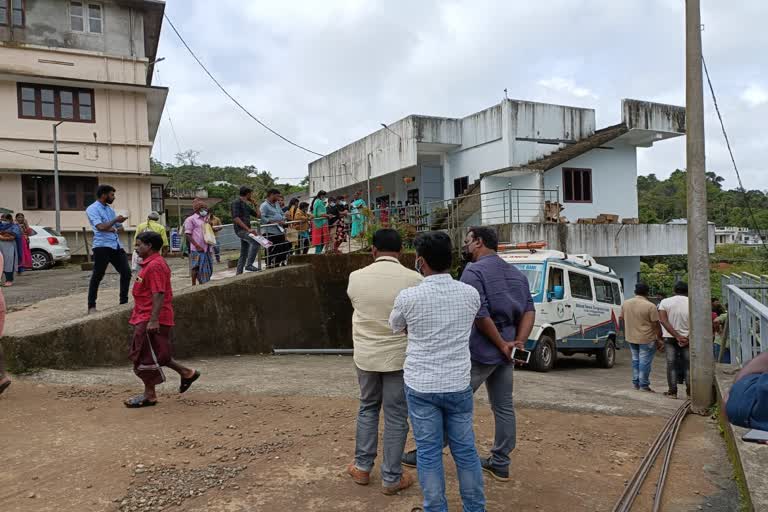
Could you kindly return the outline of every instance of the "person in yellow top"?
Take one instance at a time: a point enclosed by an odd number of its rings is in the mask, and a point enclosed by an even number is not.
[[[147,218],[147,221],[139,224],[136,229],[136,234],[134,240],[134,245],[139,234],[148,231],[152,231],[158,233],[161,237],[163,242],[162,253],[164,257],[168,253],[169,245],[165,226],[158,222],[160,217],[159,213],[155,211],[151,211]]]

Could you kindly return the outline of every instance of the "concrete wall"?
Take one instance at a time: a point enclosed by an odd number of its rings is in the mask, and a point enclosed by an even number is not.
[[[292,258],[291,266],[255,274],[248,274],[181,291],[174,296],[176,322],[174,347],[176,356],[180,358],[271,352],[275,348],[351,348],[351,305],[346,294],[349,273],[372,263],[370,254],[349,254],[336,256],[303,256]],[[113,311],[77,319],[63,325],[47,326],[15,336],[0,338],[10,371],[21,372],[39,368],[63,368],[128,364],[127,355],[131,332],[128,322],[131,307],[125,306]],[[413,255],[404,255],[403,264],[413,268]]]
[[[623,218],[638,218],[637,171],[636,147],[618,142],[611,142],[605,146],[613,149],[594,149],[559,166],[547,171],[544,175],[544,189],[560,189],[560,201],[565,207],[563,213],[572,223],[579,218],[593,218],[602,213],[616,214]],[[592,203],[568,203],[564,202],[562,168],[576,168],[592,169]]]
[[[533,223],[543,221],[544,195],[541,191],[541,173],[533,172],[527,173],[517,172],[509,176],[489,176],[482,179],[481,186],[481,224],[500,224],[512,222]]]
[[[684,107],[627,99],[622,100],[622,120],[630,130],[634,129],[651,130],[662,132],[677,133],[685,133],[686,127],[686,116]]]
[[[508,224],[497,226],[500,240],[518,242],[543,240],[548,242],[549,248],[574,254],[587,253],[597,258],[655,256],[687,254],[687,225],[653,224],[626,225],[618,224],[589,225],[583,224],[545,224],[529,223],[527,224]],[[709,227],[709,251],[714,253],[714,226]]]
[[[103,25],[101,34],[71,31],[69,2],[61,0],[25,0],[26,12],[26,28],[18,28],[0,27],[0,41],[9,41],[53,47],[71,48],[117,55],[144,57],[144,42],[143,15],[141,11],[125,8],[110,0],[101,0]]]

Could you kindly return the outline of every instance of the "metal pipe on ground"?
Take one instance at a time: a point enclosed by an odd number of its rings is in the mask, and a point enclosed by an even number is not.
[[[647,476],[654,464],[662,448],[666,445],[667,450],[657,486],[654,501],[654,511],[657,511],[660,504],[672,451],[681,424],[691,407],[691,400],[686,400],[667,421],[637,469],[628,482],[623,493],[612,510],[614,512],[630,512],[633,504]]]
[[[353,349],[273,349],[273,354],[276,355],[353,355]]]

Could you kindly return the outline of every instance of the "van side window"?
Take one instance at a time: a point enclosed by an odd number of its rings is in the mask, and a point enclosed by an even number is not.
[[[594,278],[596,301],[609,304],[614,304],[614,299],[613,295],[612,282],[597,278]]]
[[[593,300],[592,287],[591,289],[590,276],[569,271],[569,278],[572,298],[575,298],[589,300]]]
[[[613,294],[613,303],[616,305],[622,305],[621,291],[618,283],[612,283],[611,286],[612,286]]]
[[[547,289],[548,292],[554,292],[554,286],[560,286],[564,287],[564,269],[555,267],[550,267],[549,274]]]

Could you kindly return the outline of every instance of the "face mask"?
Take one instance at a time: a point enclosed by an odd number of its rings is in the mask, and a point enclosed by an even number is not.
[[[340,203],[341,205],[345,205],[348,203],[345,201],[341,201]]]
[[[422,273],[423,265],[423,261],[419,258],[417,258],[415,262],[415,269],[419,274],[423,275]]]
[[[199,215],[202,217],[204,217],[208,215],[208,211],[206,209],[203,209],[199,210]]]
[[[329,205],[331,206],[335,206],[335,202],[330,202]]]

